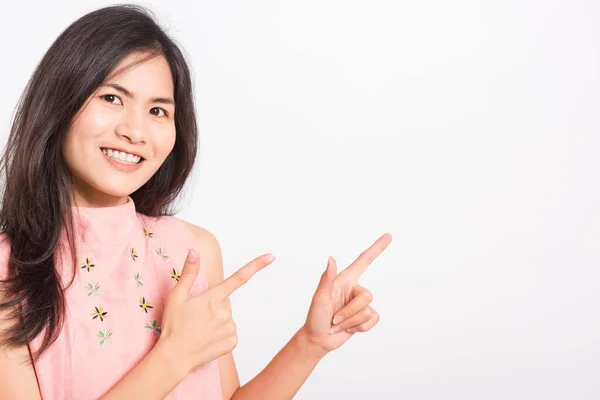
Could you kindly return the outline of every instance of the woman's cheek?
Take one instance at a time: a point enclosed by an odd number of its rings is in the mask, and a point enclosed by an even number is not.
[[[75,119],[72,128],[79,135],[89,138],[93,138],[103,136],[108,131],[114,131],[115,121],[115,115],[114,110],[109,110],[97,101],[91,100]]]
[[[176,136],[176,132],[174,128],[171,128],[168,132],[164,132],[158,139],[156,148],[157,150],[157,154],[160,154],[160,158],[164,161],[174,148]]]

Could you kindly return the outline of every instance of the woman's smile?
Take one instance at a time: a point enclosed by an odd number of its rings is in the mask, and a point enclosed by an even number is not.
[[[135,156],[130,153],[115,151],[108,149],[101,149],[104,156],[107,161],[113,166],[119,170],[123,172],[131,172],[136,171],[141,168],[142,165],[145,160],[138,156]]]

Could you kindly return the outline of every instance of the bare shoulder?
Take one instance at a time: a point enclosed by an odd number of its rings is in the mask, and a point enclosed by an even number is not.
[[[200,257],[201,266],[206,272],[207,279],[210,287],[224,280],[224,276],[222,258],[222,253],[220,245],[216,237],[209,230],[186,221],[182,220],[186,224],[193,234],[196,239],[196,249]]]

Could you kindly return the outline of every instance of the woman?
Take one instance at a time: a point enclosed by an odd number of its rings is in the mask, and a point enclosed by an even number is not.
[[[135,6],[111,6],[87,14],[68,27],[50,47],[33,74],[19,103],[2,163],[5,181],[1,208],[0,291],[0,398],[75,398],[283,399],[293,397],[321,358],[347,341],[356,332],[367,332],[380,320],[377,314],[369,305],[373,296],[356,282],[369,263],[390,244],[391,235],[383,235],[348,268],[337,275],[335,261],[330,258],[315,294],[304,325],[258,376],[241,387],[232,354],[238,340],[227,297],[275,258],[269,254],[257,258],[224,280],[220,246],[211,232],[173,217],[171,206],[190,174],[196,155],[197,131],[190,74],[185,60],[175,43],[160,29],[145,9]]]

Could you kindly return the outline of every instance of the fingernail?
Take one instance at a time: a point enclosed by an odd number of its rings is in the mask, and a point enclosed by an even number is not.
[[[340,331],[341,330],[340,326],[335,326],[330,330],[330,334],[334,334]]]
[[[337,316],[335,316],[332,322],[333,325],[339,324],[343,319],[343,317],[339,315]]]
[[[274,255],[270,254],[268,255],[263,259],[268,263],[269,263],[273,261],[274,261],[275,257]]]
[[[356,331],[356,329],[354,328],[349,328],[351,329],[347,329],[346,332],[351,333],[355,333]]]
[[[190,249],[187,256],[187,261],[189,262],[193,262],[197,260],[197,254],[195,250],[194,249]]]

